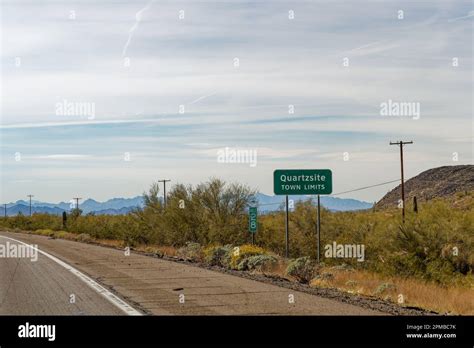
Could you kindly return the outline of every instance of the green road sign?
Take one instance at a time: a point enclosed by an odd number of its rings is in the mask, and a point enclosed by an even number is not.
[[[283,169],[274,171],[274,195],[317,195],[332,194],[332,172],[328,169]]]
[[[257,207],[249,207],[249,232],[252,233],[256,233],[258,224],[257,219],[258,214],[257,213]]]

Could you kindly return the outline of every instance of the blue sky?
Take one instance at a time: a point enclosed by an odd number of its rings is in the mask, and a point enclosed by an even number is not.
[[[472,83],[473,79],[472,52],[473,8],[469,1],[323,1],[74,1],[14,1],[2,0],[1,90],[1,201],[14,201],[32,193],[36,199],[46,201],[66,201],[77,195],[102,200],[139,195],[155,180],[169,177],[173,182],[196,184],[214,176],[245,183],[268,194],[272,194],[272,172],[278,168],[329,168],[333,170],[335,193],[399,178],[398,149],[387,144],[392,140],[412,140],[416,143],[406,147],[406,176],[410,177],[435,166],[473,163]],[[217,151],[225,147],[257,150],[257,166],[216,162]],[[389,101],[419,103],[420,118],[380,115],[380,104]],[[65,102],[94,105],[94,117],[82,114],[65,115],[57,112],[57,104]],[[374,202],[391,189],[394,184],[342,195]]]

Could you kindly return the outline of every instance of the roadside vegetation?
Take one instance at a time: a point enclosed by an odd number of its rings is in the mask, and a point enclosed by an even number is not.
[[[474,314],[474,192],[460,193],[450,199],[441,199],[419,204],[419,213],[413,213],[408,205],[406,223],[402,224],[399,210],[347,212],[333,212],[323,209],[321,216],[321,264],[316,264],[316,209],[310,201],[296,203],[290,215],[290,259],[285,259],[285,227],[283,210],[260,216],[255,246],[250,244],[251,237],[248,232],[248,219],[246,209],[256,191],[240,184],[227,184],[217,178],[196,186],[176,185],[168,195],[166,210],[159,198],[158,185],[154,184],[144,196],[146,207],[121,216],[82,214],[78,211],[72,212],[65,217],[39,214],[28,217],[21,215],[0,219],[0,227],[15,231],[26,231],[51,237],[104,244],[121,248],[126,246],[161,257],[172,257],[234,270],[260,273],[285,278],[318,287],[336,288],[351,293],[377,297],[404,305],[416,306],[444,313]],[[356,244],[365,246],[365,257],[361,263],[355,258],[326,258],[324,245],[333,244]]]

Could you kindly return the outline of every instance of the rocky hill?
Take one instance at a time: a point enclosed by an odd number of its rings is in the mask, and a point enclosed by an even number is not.
[[[439,197],[448,197],[452,196],[458,192],[474,192],[474,165],[458,165],[456,166],[446,166],[430,169],[421,173],[405,182],[405,198],[407,204],[412,202],[414,195],[419,202],[427,201]],[[399,185],[384,196],[377,204],[377,208],[385,208],[396,207],[401,196],[401,185]]]

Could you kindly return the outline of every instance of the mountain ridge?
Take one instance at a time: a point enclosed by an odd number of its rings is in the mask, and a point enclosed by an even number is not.
[[[451,197],[459,192],[469,192],[474,191],[474,165],[456,165],[454,166],[443,166],[426,170],[411,178],[405,182],[405,202],[411,202],[416,195],[418,202],[428,201],[439,197],[444,198]],[[397,207],[399,199],[401,199],[401,185],[398,185],[378,201],[376,205],[377,208],[384,208]]]
[[[108,215],[117,215],[126,214],[134,209],[143,207],[144,203],[142,195],[128,198],[112,198],[106,201],[102,202],[89,198],[80,203],[79,207],[84,214],[93,213],[99,215],[105,214]],[[322,206],[328,209],[336,211],[350,211],[368,209],[372,207],[371,203],[348,198],[349,199],[321,196],[321,202]],[[55,215],[59,215],[70,210],[75,207],[74,203],[64,202],[54,203],[42,202],[36,200],[32,202],[32,213],[47,213]],[[259,210],[263,213],[279,210],[281,205],[284,201],[284,196],[272,196],[261,193],[258,193],[256,198],[260,206]],[[13,216],[21,213],[24,215],[29,215],[29,202],[24,200],[19,200],[15,202],[7,204],[7,216]],[[310,196],[289,196],[294,202],[308,200]],[[5,214],[2,208],[0,215]]]

